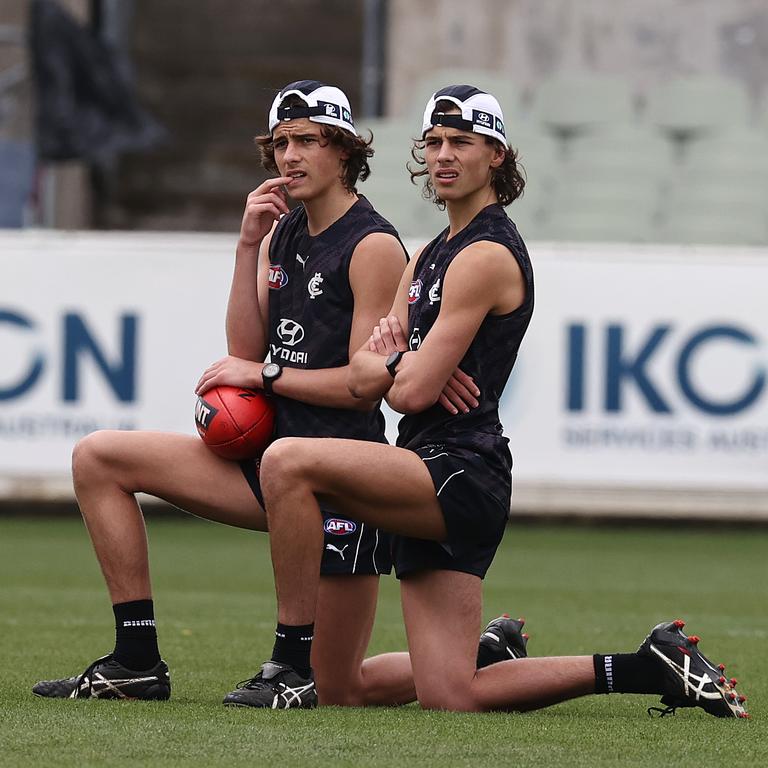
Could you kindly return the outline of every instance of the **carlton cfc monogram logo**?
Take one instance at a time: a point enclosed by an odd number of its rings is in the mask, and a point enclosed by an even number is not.
[[[320,272],[316,272],[310,280],[308,284],[308,291],[310,299],[314,299],[318,296],[322,295],[323,291],[320,286],[325,281]]]
[[[430,301],[430,305],[440,302],[441,299],[439,291],[441,281],[439,277],[437,280],[429,290],[428,295]]]

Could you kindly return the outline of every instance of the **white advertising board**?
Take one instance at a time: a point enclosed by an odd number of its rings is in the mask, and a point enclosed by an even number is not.
[[[24,232],[0,235],[0,262],[5,277],[0,285],[0,348],[3,362],[0,371],[0,474],[23,476],[68,473],[72,447],[79,437],[97,428],[161,429],[194,433],[194,387],[203,368],[225,354],[224,316],[236,240],[228,236]]]
[[[701,488],[731,487],[768,490],[768,305],[765,296],[768,285],[768,254],[655,247],[640,248],[602,246],[585,249],[560,248],[534,248],[537,289],[535,317],[520,354],[519,368],[504,402],[503,417],[517,459],[517,478],[572,484],[622,484]]]
[[[539,244],[530,247],[536,274],[536,310],[502,406],[502,419],[513,448],[516,487],[695,489],[738,489],[768,494],[768,253],[742,249],[693,249],[604,245],[585,247]],[[162,429],[193,433],[194,386],[203,368],[225,353],[224,316],[236,237],[227,235],[32,232],[0,233],[0,490],[11,488],[3,479],[66,477],[75,440],[96,428]]]

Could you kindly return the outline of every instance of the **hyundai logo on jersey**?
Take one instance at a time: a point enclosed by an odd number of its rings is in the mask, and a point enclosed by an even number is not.
[[[299,343],[304,339],[305,334],[303,326],[289,318],[281,318],[277,330],[277,335],[284,344],[288,346],[294,346]]]

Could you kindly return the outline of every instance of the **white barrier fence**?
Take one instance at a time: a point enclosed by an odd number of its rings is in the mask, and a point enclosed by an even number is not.
[[[503,402],[502,416],[515,458],[515,506],[528,511],[768,519],[768,252],[734,248],[702,249],[657,246],[532,244],[537,290],[534,319]],[[86,233],[24,231],[0,233],[0,498],[47,499],[70,496],[69,467],[71,448],[79,437],[97,428],[163,429],[193,433],[194,384],[203,368],[225,353],[224,316],[236,237],[210,234]]]

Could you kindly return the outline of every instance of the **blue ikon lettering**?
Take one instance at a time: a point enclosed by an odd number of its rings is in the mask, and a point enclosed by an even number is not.
[[[78,359],[87,356],[92,358],[120,402],[130,402],[136,400],[136,356],[137,316],[128,314],[121,316],[121,353],[119,358],[110,364],[82,318],[76,314],[67,314],[64,319],[65,331],[65,347],[63,381],[63,399],[68,402],[78,400],[80,384]]]
[[[585,379],[584,362],[586,338],[586,330],[583,324],[571,324],[567,329],[568,334],[567,345],[568,354],[567,369],[568,380],[567,385],[567,410],[576,412],[584,410],[584,389]]]
[[[38,351],[33,354],[25,373],[17,381],[6,386],[0,386],[0,401],[11,400],[19,397],[35,386],[45,367],[45,362],[42,352]],[[27,318],[15,312],[0,310],[0,324],[4,323],[26,331],[35,330],[35,324]],[[6,361],[4,368],[8,367]]]
[[[732,326],[715,326],[706,328],[692,336],[681,351],[677,367],[677,374],[682,392],[690,403],[704,412],[716,416],[726,416],[738,413],[753,405],[765,389],[766,381],[766,370],[758,370],[749,389],[740,397],[731,401],[717,402],[707,399],[697,391],[691,377],[689,368],[691,359],[697,350],[706,342],[716,339],[729,339],[740,344],[755,346],[757,342],[754,336],[743,330]]]
[[[603,407],[605,412],[614,413],[623,410],[625,386],[634,386],[652,412],[663,414],[672,413],[668,392],[663,394],[657,382],[651,379],[648,369],[649,363],[673,330],[671,324],[654,325],[634,353],[626,351],[624,325],[610,324],[605,327],[604,338],[605,368],[600,377],[603,384]],[[691,369],[694,356],[709,342],[726,340],[743,346],[754,347],[760,343],[754,335],[739,327],[730,325],[705,326],[685,339],[678,353],[674,370],[675,375],[669,383],[676,386],[680,393],[694,408],[712,416],[729,416],[740,412],[753,405],[766,390],[766,370],[756,370],[744,393],[730,400],[714,400],[703,395],[694,380]],[[573,323],[566,327],[566,387],[565,408],[572,413],[586,411],[589,388],[587,365],[589,341],[589,331],[584,323]]]
[[[112,360],[108,359],[103,347],[89,329],[81,315],[74,313],[64,314],[62,325],[63,361],[61,385],[61,397],[65,402],[77,401],[81,395],[81,368],[85,360],[90,360],[95,364],[117,399],[122,402],[131,402],[136,400],[136,385],[138,326],[137,315],[127,314],[120,316],[119,353]],[[36,386],[41,378],[50,357],[59,357],[33,350],[20,378],[9,383],[0,381],[0,401],[8,401],[22,397]],[[0,309],[0,327],[4,324],[25,333],[36,330],[38,325],[20,313]]]
[[[647,401],[652,410],[659,413],[670,413],[671,409],[651,382],[646,373],[645,367],[651,357],[670,330],[670,326],[657,326],[634,358],[627,357],[623,348],[623,328],[618,325],[610,325],[607,329],[605,409],[608,413],[621,411],[622,399],[622,385],[624,381],[633,381]]]

